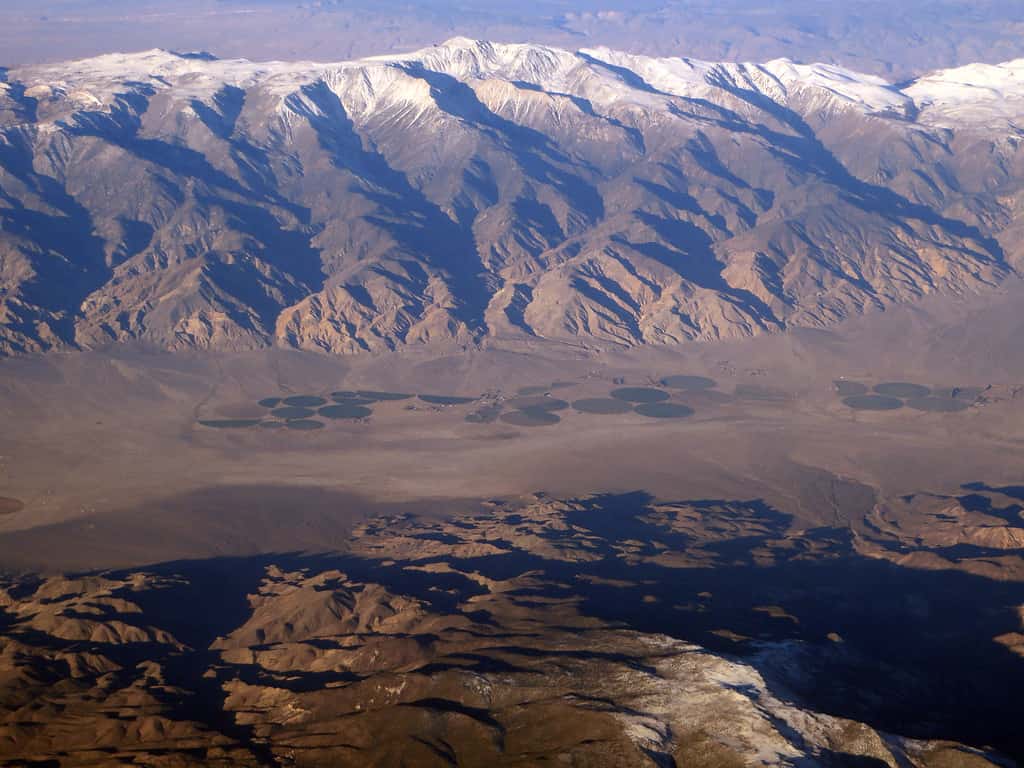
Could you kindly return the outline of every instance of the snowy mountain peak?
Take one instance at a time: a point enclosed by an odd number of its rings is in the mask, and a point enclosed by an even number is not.
[[[987,126],[994,128],[1002,126],[1014,127],[1024,114],[1024,58],[996,65],[974,64],[939,71],[918,79],[903,91],[914,100],[922,111],[921,119],[927,123],[949,128],[967,125],[978,127]]]
[[[864,311],[942,291],[961,293],[996,283],[1024,260],[1018,237],[1017,141],[985,137],[992,150],[979,160],[976,137],[929,127],[947,118],[974,130],[1013,131],[1021,64],[938,73],[905,89],[840,67],[780,60],[758,64],[647,57],[601,48],[579,50],[457,39],[416,52],[335,63],[228,60],[156,50],[9,70],[0,105],[0,354],[135,339],[170,347],[248,348],[269,343],[340,352],[390,349],[439,340],[468,345],[489,338],[585,339],[625,345],[739,337],[796,325],[823,326]],[[980,104],[1010,117],[988,129]],[[39,290],[42,279],[63,285],[60,291]]]
[[[784,58],[761,63],[721,63],[681,57],[655,58],[602,48],[582,49],[576,52],[530,43],[503,43],[455,37],[440,44],[404,54],[393,54],[345,62],[255,62],[155,49],[134,53],[113,53],[82,60],[11,71],[9,76],[25,84],[29,98],[66,99],[77,108],[102,108],[113,103],[117,94],[142,87],[173,91],[179,96],[207,100],[226,85],[245,89],[259,87],[284,98],[321,79],[337,89],[357,88],[353,96],[363,110],[387,106],[386,94],[396,82],[427,71],[463,82],[500,81],[522,88],[582,98],[599,105],[639,105],[647,109],[668,111],[666,98],[722,100],[734,97],[764,96],[785,106],[802,104],[801,110],[832,111],[850,109],[866,114],[895,115],[945,127],[1011,125],[1024,113],[1024,59],[999,65],[973,65],[937,72],[901,89],[876,76],[863,74],[832,64],[800,64]],[[429,95],[421,85],[406,83],[392,94],[428,109]]]
[[[977,64],[938,72],[902,89],[880,77],[825,63],[802,64],[783,57],[763,63],[712,62],[684,57],[655,58],[599,47],[574,52],[533,44],[505,44],[455,37],[437,46],[400,57],[461,79],[498,79],[531,84],[553,92],[572,92],[599,102],[637,101],[638,91],[687,98],[712,96],[716,90],[752,90],[777,100],[805,99],[818,108],[855,109],[866,114],[911,116],[923,111],[923,121],[953,126],[959,119],[974,128],[995,117],[1007,122],[1024,113],[1024,59],[997,65]],[[395,56],[380,58],[395,62]]]

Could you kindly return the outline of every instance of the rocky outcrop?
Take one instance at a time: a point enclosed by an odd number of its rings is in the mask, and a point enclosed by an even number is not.
[[[140,764],[341,766],[582,764],[600,766],[881,765],[918,768],[998,765],[998,755],[944,738],[957,731],[1013,749],[1020,746],[1011,700],[1018,687],[1019,622],[1020,566],[980,589],[975,577],[933,579],[912,561],[901,567],[856,552],[866,536],[885,552],[899,527],[882,530],[882,512],[864,532],[824,528],[790,532],[786,516],[758,501],[657,502],[641,494],[558,500],[540,494],[449,519],[404,514],[370,519],[352,531],[350,552],[316,556],[282,555],[160,565],[145,572],[7,580],[0,596],[0,760],[13,765],[103,766]],[[898,723],[931,740],[895,736],[879,723]],[[947,498],[936,520],[953,517]],[[986,492],[971,497],[998,502],[1002,495]],[[1009,509],[995,502],[990,517]],[[917,502],[932,511],[934,497]]]

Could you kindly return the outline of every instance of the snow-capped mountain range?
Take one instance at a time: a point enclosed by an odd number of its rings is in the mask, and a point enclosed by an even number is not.
[[[570,51],[530,44],[502,44],[455,37],[442,44],[408,54],[373,57],[346,62],[253,62],[243,59],[221,60],[205,54],[179,54],[159,49],[131,54],[112,54],[79,61],[31,68],[19,73],[30,97],[67,100],[81,108],[110,106],[125,89],[147,84],[157,91],[173,89],[178,98],[212,99],[223,87],[262,88],[283,98],[320,79],[335,88],[348,106],[363,114],[389,102],[404,102],[427,110],[434,104],[428,89],[421,87],[413,71],[420,68],[468,82],[498,80],[529,90],[532,85],[545,93],[577,96],[607,107],[631,105],[654,108],[664,105],[664,97],[705,98],[734,88],[748,88],[783,103],[803,95],[838,108],[847,107],[869,114],[914,114],[922,124],[984,122],[996,117],[1012,122],[1024,113],[1024,59],[994,65],[978,64],[943,70],[906,84],[894,85],[875,75],[862,74],[832,64],[799,64],[781,58],[761,64],[711,62],[686,58],[654,58],[601,48]]]
[[[530,337],[628,345],[747,335],[797,325],[824,325],[852,314],[933,293],[973,291],[1013,276],[1024,255],[1018,236],[1024,178],[1018,126],[1024,118],[1024,60],[944,70],[901,85],[834,66],[777,60],[761,64],[715,63],[684,58],[652,58],[603,49],[567,50],[456,39],[416,52],[340,63],[254,62],[157,50],[0,72],[0,350],[10,353],[138,339],[168,347],[243,348],[275,344],[347,353],[437,342],[477,344]]]

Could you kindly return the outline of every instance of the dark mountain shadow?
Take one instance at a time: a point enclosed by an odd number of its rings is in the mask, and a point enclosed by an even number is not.
[[[806,248],[808,253],[818,266],[831,274],[838,281],[847,283],[856,287],[862,292],[866,300],[873,302],[878,307],[884,306],[873,286],[859,273],[846,271],[840,268],[807,231],[806,225],[800,221],[786,221],[786,228],[788,233],[801,242]],[[779,255],[784,262],[786,257],[781,251],[778,246],[773,244],[771,250]]]
[[[732,232],[728,229],[724,217],[720,214],[713,214],[702,208],[696,199],[686,192],[662,184],[634,176],[634,182],[663,202],[677,210],[684,211],[703,218],[710,224],[727,236],[732,236]]]
[[[993,744],[1010,754],[1021,754],[1013,702],[1017,686],[1024,684],[1024,662],[991,641],[994,636],[1015,629],[1013,607],[1024,602],[1024,585],[995,582],[963,573],[915,570],[856,555],[848,529],[823,528],[805,534],[810,546],[782,546],[791,519],[762,501],[697,500],[687,505],[707,511],[709,523],[736,527],[740,533],[703,547],[716,556],[714,565],[679,569],[643,561],[664,549],[685,552],[695,544],[685,533],[674,533],[651,520],[650,496],[638,493],[600,496],[583,502],[565,519],[571,528],[544,533],[554,544],[588,532],[602,558],[592,562],[558,562],[514,549],[505,555],[455,560],[458,570],[506,580],[532,571],[543,585],[519,590],[516,597],[580,597],[582,613],[641,631],[666,633],[725,653],[739,653],[772,679],[781,679],[812,707],[912,736],[953,738],[978,745]],[[408,562],[381,562],[343,556],[283,554],[167,564],[151,570],[163,575],[184,575],[192,585],[187,594],[154,593],[168,605],[145,605],[146,615],[160,616],[160,623],[198,648],[243,622],[247,615],[244,593],[253,589],[267,564],[318,571],[336,567],[357,580],[384,584],[391,592],[414,596],[440,612],[456,611],[461,602],[484,591],[479,584],[459,574],[407,571]],[[788,662],[777,664],[756,645],[739,646],[717,634],[721,629],[773,644]],[[536,650],[496,645],[495,652],[529,654]],[[631,542],[629,559],[620,556],[625,542]],[[830,632],[842,637],[842,642],[825,640]],[[208,597],[204,583],[213,585]]]
[[[149,83],[126,82],[125,85],[132,86],[133,90],[115,94],[113,102],[106,111],[77,111],[72,115],[73,122],[59,121],[58,125],[71,136],[94,136],[116,143],[134,138],[141,127],[141,116],[148,108],[150,99],[156,92],[154,87]]]
[[[275,765],[269,747],[255,739],[251,726],[240,725],[224,707],[226,696],[220,677],[207,675],[208,669],[219,662],[218,654],[208,649],[215,639],[228,633],[245,622],[252,610],[245,596],[254,590],[265,572],[265,566],[257,560],[234,561],[228,569],[221,563],[193,563],[189,570],[188,581],[173,589],[145,591],[134,599],[146,615],[166,616],[172,635],[192,648],[190,653],[165,655],[160,659],[166,678],[190,693],[185,696],[167,696],[164,701],[171,707],[171,713],[181,718],[198,720],[214,731],[230,737],[249,748],[264,765]]]
[[[606,62],[581,51],[577,51],[575,55],[593,67],[605,70],[615,75],[624,83],[633,89],[652,94],[673,98],[673,96],[652,86],[638,74],[629,69]]]
[[[302,290],[291,297],[296,300],[306,293],[318,291],[323,286],[324,276],[320,251],[310,243],[320,230],[320,226],[298,230],[284,228],[270,212],[260,206],[226,199],[209,199],[207,203],[219,207],[227,214],[233,228],[250,236],[260,244],[259,257],[285,274],[297,280]]]
[[[685,280],[697,286],[715,291],[730,299],[753,320],[763,327],[781,327],[781,322],[768,305],[750,291],[733,287],[721,276],[725,266],[717,257],[713,249],[713,240],[704,230],[685,220],[656,216],[641,210],[635,210],[632,214],[658,234],[659,241],[633,242],[620,234],[612,236],[612,241],[627,247],[666,266]]]
[[[513,289],[513,296],[505,309],[505,314],[510,323],[530,336],[537,335],[525,318],[525,313],[533,298],[533,291],[531,287],[525,284],[516,284]]]
[[[307,120],[316,133],[322,149],[330,153],[334,166],[356,176],[359,193],[379,206],[380,213],[365,218],[392,236],[403,249],[412,256],[421,257],[431,266],[445,274],[462,304],[455,313],[473,332],[485,332],[484,312],[490,295],[484,271],[471,231],[458,225],[409,182],[405,175],[391,167],[383,155],[365,147],[338,96],[323,82],[303,87],[302,92],[318,109],[312,110],[300,99],[290,98],[289,107]],[[428,277],[424,274],[424,282],[415,288],[416,295],[422,295]]]
[[[687,220],[658,216],[639,209],[632,213],[641,222],[654,231],[660,240],[646,243],[632,243],[619,236],[616,240],[664,264],[685,279],[697,285],[728,293],[731,288],[721,275],[724,265],[717,258],[713,250],[714,240],[703,230]]]
[[[222,681],[205,674],[210,666],[218,661],[217,655],[207,649],[213,640],[244,622],[251,610],[245,598],[264,574],[264,564],[257,559],[233,561],[225,568],[225,562],[197,561],[189,563],[189,582],[179,581],[166,588],[125,595],[141,607],[145,615],[166,623],[178,639],[191,646],[187,652],[179,653],[171,646],[149,642],[135,642],[115,645],[87,640],[66,640],[13,625],[4,630],[16,629],[20,638],[38,648],[45,648],[52,652],[96,653],[114,660],[121,668],[112,674],[109,684],[115,688],[132,684],[135,665],[154,660],[162,666],[164,675],[175,689],[147,685],[147,692],[166,706],[172,718],[194,719],[250,748],[263,765],[276,765],[267,747],[253,738],[251,727],[236,724],[233,716],[224,711],[225,692],[220,687]],[[127,624],[144,627],[151,624],[137,614],[126,614],[118,617]],[[158,568],[159,573],[169,573],[168,569]]]
[[[202,182],[212,190],[219,190],[245,198],[249,193],[238,181],[211,165],[204,155],[197,151],[184,146],[157,139],[133,137],[131,139],[112,142],[141,159],[166,170],[177,176]],[[98,138],[108,139],[101,134]]]
[[[203,277],[224,293],[227,297],[217,297],[216,306],[238,327],[258,335],[266,334],[273,329],[275,319],[282,305],[293,303],[305,294],[286,284],[268,285],[266,278],[257,264],[246,255],[232,256],[211,252],[203,255],[205,262],[201,269]],[[270,291],[283,286],[286,299],[281,302]]]
[[[602,559],[592,562],[556,562],[522,552],[459,561],[459,569],[501,579],[538,571],[546,585],[535,592],[548,597],[583,596],[582,613],[645,632],[662,632],[726,653],[738,653],[772,679],[781,680],[811,707],[911,736],[954,739],[981,746],[991,744],[1011,755],[1024,755],[1015,717],[1015,693],[1024,683],[1024,661],[994,642],[995,636],[1018,629],[1014,608],[1024,602],[1024,584],[996,582],[961,572],[916,570],[857,555],[849,529],[821,528],[804,537],[815,546],[780,546],[791,519],[761,501],[694,501],[687,504],[714,511],[715,519],[732,520],[760,533],[730,537],[703,547],[717,556],[714,566],[673,568],[642,561],[667,547],[671,551],[687,551],[688,538],[640,518],[651,499],[639,493],[594,498],[566,517],[571,527],[594,534]],[[777,645],[785,661],[773,662],[757,643],[745,645],[721,637],[722,630]],[[545,533],[553,543],[576,536],[569,530]],[[827,641],[830,632],[843,640]],[[625,545],[631,557],[620,556]]]
[[[774,204],[774,194],[770,190],[754,188],[745,180],[733,173],[721,160],[713,144],[703,132],[698,131],[697,136],[685,143],[685,151],[694,162],[707,173],[739,189],[751,191],[762,212],[770,210]],[[754,226],[759,214],[735,198],[739,214],[749,226]],[[719,191],[726,199],[730,199],[729,195],[720,190]]]
[[[309,210],[293,203],[281,195],[279,183],[266,150],[253,144],[242,135],[236,133],[237,124],[245,105],[246,92],[237,86],[225,85],[212,97],[213,108],[198,99],[192,99],[189,104],[203,124],[218,138],[227,143],[230,156],[240,177],[251,195],[270,201],[286,209],[304,224],[309,224]]]
[[[743,127],[746,123],[745,119],[733,110],[704,98],[695,97],[671,96],[674,100],[669,106],[669,111],[676,116],[707,125],[711,125],[727,130],[735,130]]]
[[[807,123],[795,112],[781,105],[759,92],[741,87],[724,77],[714,78],[712,83],[770,116],[780,124],[789,128],[794,134],[780,133],[763,124],[753,125],[746,122],[732,129],[757,134],[768,140],[769,146],[781,148],[772,152],[781,160],[803,172],[819,176],[837,187],[848,200],[863,209],[883,217],[904,229],[903,220],[913,220],[941,228],[954,238],[975,240],[984,248],[984,253],[976,255],[989,262],[1009,269],[1002,248],[994,238],[985,237],[977,228],[961,221],[944,216],[923,205],[915,203],[887,188],[871,184],[853,176],[830,150],[820,141]]]
[[[23,122],[32,123],[37,122],[38,108],[38,100],[32,97],[26,96],[26,85],[19,81],[9,81],[6,69],[0,69],[0,82],[6,83],[8,97],[15,102],[19,111],[19,117]]]
[[[985,252],[973,254],[1004,269],[1010,269],[1001,247],[994,238],[985,237],[977,228],[958,220],[943,216],[923,205],[913,202],[889,189],[863,181],[852,175],[798,114],[756,91],[740,87],[724,76],[710,78],[709,82],[756,108],[791,130],[793,134],[781,132],[763,124],[753,124],[733,111],[705,100],[680,97],[656,90],[633,73],[593,60],[594,64],[617,72],[635,87],[673,99],[668,109],[680,117],[708,123],[728,131],[756,135],[765,139],[767,151],[782,162],[802,173],[818,176],[835,186],[847,200],[862,209],[885,218],[895,226],[906,231],[905,220],[914,220],[944,229],[954,239],[971,239],[980,244]],[[705,135],[698,133],[698,139],[687,144],[692,156],[708,172],[742,188],[750,187],[721,163]],[[686,111],[678,105],[688,103],[699,107],[702,112]],[[758,189],[759,194],[767,194],[766,209],[772,206],[771,193]]]
[[[122,231],[122,240],[115,249],[113,255],[113,261],[114,265],[124,262],[148,248],[155,234],[154,228],[146,222],[120,217],[118,221]]]
[[[991,492],[997,493],[1019,500],[1024,501],[1024,485],[998,486],[992,486],[979,481],[963,484],[961,487],[967,490]]]
[[[400,703],[399,706],[421,708],[432,711],[461,714],[490,729],[497,731],[500,737],[499,748],[503,748],[503,740],[505,729],[498,721],[494,719],[486,709],[471,707],[449,699],[433,698],[426,698],[413,701]]]
[[[205,51],[182,52],[174,50],[168,52],[185,60],[196,60],[210,62],[219,60],[219,57],[209,52]]]
[[[531,527],[557,550],[585,541],[591,557],[555,559],[503,545],[503,554],[464,558],[434,556],[414,561],[288,552],[163,563],[144,570],[168,581],[163,588],[130,594],[143,612],[122,619],[166,629],[192,649],[179,655],[158,644],[96,645],[93,650],[114,655],[119,664],[152,657],[165,666],[169,689],[176,685],[194,693],[167,702],[180,717],[198,718],[219,731],[251,744],[251,733],[223,715],[223,674],[304,691],[353,680],[348,674],[289,672],[287,678],[248,665],[220,665],[216,676],[205,673],[219,661],[209,644],[243,624],[252,613],[246,595],[255,592],[270,564],[289,572],[306,568],[311,575],[336,568],[356,582],[381,584],[393,594],[413,596],[438,614],[460,613],[468,600],[487,591],[471,573],[499,581],[530,574],[529,582],[506,596],[524,607],[535,600],[568,599],[583,614],[614,626],[677,637],[729,656],[736,655],[813,709],[858,720],[885,731],[913,737],[953,739],[978,746],[990,745],[1015,758],[1024,756],[1017,703],[1024,681],[1024,661],[992,640],[1017,628],[1016,607],[1024,603],[1024,584],[995,581],[957,571],[917,570],[857,554],[850,529],[825,527],[792,535],[792,518],[762,500],[707,499],[656,505],[650,494],[637,492],[576,499],[564,514],[565,525]],[[565,656],[584,663],[590,657],[654,672],[645,660],[605,651],[541,649],[502,639],[500,619],[481,610],[464,613],[480,626],[494,627],[493,644],[478,647],[471,656],[436,657],[422,667],[422,672],[459,668],[512,672],[520,658]],[[442,530],[439,523],[425,524],[424,536],[434,530],[448,539],[487,523],[489,515],[468,516]],[[409,518],[387,514],[370,522],[368,536],[383,535]],[[657,560],[666,552],[696,555],[686,568]],[[674,516],[685,512],[687,521],[698,520],[698,536],[673,526]],[[829,764],[845,765],[846,755],[826,754]],[[432,563],[447,563],[456,570],[423,570]],[[66,643],[33,634],[25,642]],[[526,519],[508,515],[508,525],[524,525]],[[426,648],[435,640],[425,635],[414,639]]]
[[[981,493],[996,493],[1020,501],[1024,502],[1024,486],[990,486],[980,482],[973,482],[962,485],[963,489],[977,492],[957,497],[957,501],[968,511],[977,512],[1003,519],[1012,526],[1024,528],[1024,507],[1020,504],[1012,504],[1002,507],[995,505],[993,500]]]
[[[36,247],[27,252],[35,274],[31,281],[21,286],[20,292],[25,301],[54,313],[48,321],[64,342],[74,345],[74,322],[81,314],[80,306],[86,297],[106,282],[111,273],[106,261],[102,239],[95,235],[93,221],[87,210],[55,184],[48,186],[48,202],[55,203],[64,215],[52,215],[25,208],[0,208],[4,229],[31,241]]]
[[[607,316],[618,325],[626,328],[632,338],[638,340],[643,337],[637,322],[638,305],[624,290],[613,281],[595,270],[587,273],[587,277],[597,283],[601,290],[597,289],[580,276],[573,277],[569,283],[572,289],[598,307],[604,310]],[[612,297],[619,299],[618,303]]]
[[[204,124],[219,138],[229,143],[231,154],[242,177],[246,179],[249,188],[212,165],[202,153],[181,144],[140,136],[143,115],[149,107],[149,100],[155,92],[150,84],[127,83],[136,87],[134,91],[118,94],[109,112],[75,112],[74,123],[61,123],[62,127],[72,136],[89,136],[109,142],[140,159],[167,170],[173,174],[201,182],[214,191],[249,199],[253,202],[276,205],[287,210],[302,222],[308,222],[309,211],[282,197],[265,151],[240,138],[232,138],[234,127],[244,103],[244,91],[226,85],[213,99],[219,110],[214,110],[197,100],[191,100],[190,105]]]
[[[435,102],[440,109],[495,141],[504,151],[512,155],[529,178],[554,188],[589,222],[596,221],[604,216],[604,201],[596,188],[577,175],[558,167],[557,163],[572,163],[591,172],[595,171],[581,158],[569,158],[544,134],[531,128],[519,125],[496,114],[480,102],[472,88],[449,75],[428,70],[420,66],[409,66],[404,69],[409,75],[422,79],[430,85]]]
[[[95,225],[90,213],[53,178],[35,171],[32,161],[32,151],[24,138],[14,134],[10,141],[0,144],[0,167],[19,180],[57,214],[52,214],[27,208],[11,198],[3,196],[8,205],[0,208],[2,228],[26,239],[37,247],[24,252],[31,262],[35,276],[20,289],[24,301],[54,314],[46,320],[63,342],[74,345],[74,325],[84,299],[109,279],[111,271],[106,259],[103,241],[95,233]]]
[[[299,553],[280,553],[251,557],[235,557],[169,562],[145,570],[170,582],[162,588],[126,594],[143,612],[120,617],[129,623],[156,624],[190,647],[188,651],[180,654],[167,646],[151,643],[133,643],[117,646],[101,643],[59,641],[54,650],[94,651],[112,658],[128,671],[141,661],[154,660],[160,663],[171,689],[149,691],[169,707],[171,717],[196,720],[250,748],[265,765],[278,765],[265,742],[255,738],[251,727],[239,724],[223,707],[227,694],[222,686],[226,679],[219,653],[210,649],[212,643],[246,623],[253,610],[247,596],[256,592],[269,566],[274,565],[290,570],[307,569],[312,573],[351,567],[370,577],[381,572],[377,563],[330,555],[318,556]],[[346,672],[291,671],[286,675],[269,674],[253,665],[231,665],[230,675],[251,685],[271,685],[298,692],[322,690],[330,686],[357,681],[360,676]],[[411,574],[391,580],[408,594],[415,592],[435,597],[430,607],[443,613],[456,610],[455,585],[465,587],[463,579],[452,575]],[[26,640],[45,647],[54,643],[53,637],[21,633]],[[486,624],[487,616],[470,616]],[[127,575],[130,571],[111,573],[115,577]],[[211,676],[211,667],[221,671]]]
[[[583,97],[555,91],[546,90],[539,85],[523,81],[513,81],[512,84],[522,89],[542,93],[567,99],[582,112],[588,116],[607,123],[625,133],[630,143],[637,152],[642,155],[646,152],[645,142],[642,132],[635,127],[626,125],[619,120],[609,115],[603,115],[596,112],[591,101]]]
[[[545,240],[533,254],[534,255],[565,240],[565,235],[550,206],[531,198],[519,196],[512,202],[512,208],[517,220],[536,231]]]
[[[740,115],[724,106],[703,98],[679,95],[658,89],[632,70],[603,61],[581,52],[577,52],[578,56],[592,66],[609,72],[615,75],[630,88],[665,98],[669,112],[686,120],[715,126],[728,130],[734,130],[746,126],[746,122]]]
[[[509,233],[515,245],[535,260],[542,269],[544,264],[537,259],[542,253],[557,247],[565,242],[566,236],[550,206],[529,197],[517,196],[510,205],[512,220],[509,226]],[[492,269],[496,263],[499,268],[506,263],[504,255],[496,246],[492,246]]]
[[[323,287],[324,277],[320,252],[311,245],[320,228],[309,228],[309,211],[280,197],[265,152],[241,140],[229,139],[244,103],[244,91],[226,86],[214,97],[218,112],[195,100],[191,105],[213,133],[231,144],[231,150],[248,187],[213,166],[201,152],[162,140],[140,137],[141,118],[154,91],[151,86],[139,86],[136,91],[119,94],[110,113],[90,112],[76,113],[74,124],[64,126],[71,135],[93,137],[110,143],[139,158],[174,175],[199,182],[194,193],[202,206],[222,208],[236,230],[252,238],[248,255],[258,256],[279,271],[278,280],[269,282],[259,269],[244,258],[229,264],[216,254],[192,254],[211,258],[204,268],[209,279],[239,301],[239,308],[222,302],[220,306],[240,327],[262,334],[271,332],[280,309]],[[266,206],[277,205],[295,216],[304,229],[287,229]],[[172,199],[183,205],[186,197],[173,182],[154,173],[151,178],[164,189],[170,189]],[[142,251],[125,240],[119,247],[123,259]],[[107,270],[92,281],[90,290],[100,287],[111,274]],[[56,285],[67,285],[55,272],[47,283],[47,294]],[[240,307],[250,303],[258,316],[258,324]],[[141,228],[137,227],[127,237],[142,236]],[[103,243],[95,238],[100,249]]]
[[[812,768],[819,765],[823,765],[832,768],[881,768],[889,764],[884,760],[866,755],[855,755],[827,749],[818,753],[813,759],[799,758],[793,762],[797,768]]]
[[[223,140],[230,140],[235,130],[236,124],[245,104],[245,91],[237,86],[225,85],[213,96],[214,109],[198,99],[191,99],[190,106],[206,127],[219,138]]]
[[[481,158],[475,157],[469,161],[468,166],[462,173],[462,185],[463,189],[458,192],[452,203],[458,223],[465,228],[471,227],[481,209],[495,205],[499,200],[500,194],[490,165]]]
[[[430,675],[453,671],[471,671],[478,674],[514,674],[527,672],[528,668],[512,664],[505,660],[479,653],[451,653],[445,655],[441,661],[433,662],[417,667],[415,672],[426,675]]]

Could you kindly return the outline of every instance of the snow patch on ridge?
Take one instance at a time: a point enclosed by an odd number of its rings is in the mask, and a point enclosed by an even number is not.
[[[132,54],[115,53],[72,62],[12,70],[7,77],[25,84],[27,97],[66,102],[73,109],[92,110],[110,108],[119,94],[144,88],[171,92],[176,99],[208,101],[225,86],[260,89],[284,100],[309,85],[324,81],[357,115],[398,108],[413,120],[436,108],[434,86],[416,72],[441,74],[466,84],[485,81],[507,83],[521,90],[524,103],[537,97],[525,91],[577,97],[603,107],[634,106],[655,112],[669,112],[671,98],[707,99],[718,102],[755,93],[801,113],[850,109],[866,114],[899,115],[929,125],[945,127],[994,125],[1015,130],[1014,120],[1024,115],[1024,59],[999,65],[971,65],[930,74],[902,90],[878,77],[827,64],[799,64],[783,58],[763,63],[718,63],[686,58],[654,58],[601,48],[585,49],[575,52],[534,44],[506,44],[457,38],[417,51],[336,63],[229,60],[182,54],[156,49]]]
[[[918,79],[903,91],[917,103],[921,110],[920,121],[932,125],[949,128],[965,125],[975,127],[1018,127],[1013,124],[1024,116],[1024,58],[996,65],[974,64],[939,71]]]
[[[866,113],[907,112],[913,111],[913,100],[880,77],[860,73],[830,64],[797,64],[787,59],[777,59],[760,66],[774,77],[791,93],[803,89],[816,89],[823,92],[845,104],[859,109]]]

